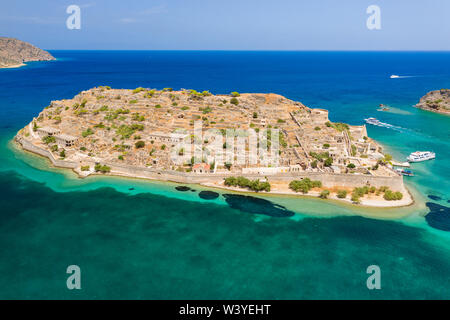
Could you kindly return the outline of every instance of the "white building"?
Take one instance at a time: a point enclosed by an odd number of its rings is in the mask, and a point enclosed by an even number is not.
[[[179,143],[183,141],[188,135],[189,134],[171,133],[154,132],[154,133],[149,134],[149,139],[161,142],[175,143]]]
[[[37,128],[37,130],[36,130],[39,136],[39,137],[43,138],[49,136],[54,136],[60,133],[60,130],[55,128],[49,127],[43,127],[41,128]]]
[[[60,134],[55,136],[56,142],[60,147],[70,147],[74,145],[77,139],[78,138],[68,135],[64,134]]]

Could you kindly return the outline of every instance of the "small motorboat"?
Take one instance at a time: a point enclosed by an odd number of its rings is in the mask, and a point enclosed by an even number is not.
[[[411,170],[398,168],[399,169],[396,169],[397,172],[402,175],[407,176],[414,176],[413,172]]]

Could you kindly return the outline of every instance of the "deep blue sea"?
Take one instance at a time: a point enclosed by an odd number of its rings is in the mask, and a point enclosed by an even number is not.
[[[22,68],[0,70],[0,273],[0,299],[59,299],[317,299],[405,299],[450,298],[450,283],[446,274],[450,269],[450,117],[416,109],[412,106],[428,91],[450,87],[450,52],[253,52],[207,51],[50,51],[58,60],[50,62],[33,62]],[[408,154],[417,150],[434,150],[437,156],[436,160],[412,165],[416,176],[404,179],[418,201],[412,208],[384,209],[380,219],[367,218],[377,210],[347,206],[324,200],[272,196],[231,206],[222,195],[214,200],[201,199],[198,193],[205,188],[191,186],[195,191],[182,192],[175,190],[176,184],[107,177],[77,178],[69,171],[51,168],[45,160],[16,150],[11,142],[13,135],[53,100],[71,98],[81,91],[101,84],[116,88],[133,88],[140,87],[209,90],[213,93],[246,92],[274,92],[310,106],[329,109],[331,120],[361,125],[364,118],[375,117],[397,128],[368,127],[368,134],[385,146],[395,159],[403,161]],[[82,270],[82,290],[67,290],[66,267],[77,264]],[[381,290],[367,290],[368,265],[378,265],[381,270]],[[281,204],[296,214],[286,217],[272,217],[273,204]],[[389,112],[377,112],[378,104],[390,105]],[[389,79],[392,74],[400,75],[399,79]]]

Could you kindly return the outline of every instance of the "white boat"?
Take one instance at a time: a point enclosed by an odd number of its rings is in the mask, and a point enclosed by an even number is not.
[[[371,117],[371,118],[364,119],[366,123],[378,126],[382,123],[378,120],[379,119],[374,118]]]
[[[392,79],[399,78],[399,75],[391,75],[390,78]]]
[[[421,151],[417,151],[412,153],[406,159],[410,162],[419,162],[428,160],[435,159],[435,154],[434,152],[426,151],[425,152]]]

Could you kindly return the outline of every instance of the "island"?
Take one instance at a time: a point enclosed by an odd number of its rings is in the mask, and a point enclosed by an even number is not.
[[[0,68],[14,68],[24,66],[24,62],[35,61],[45,61],[56,60],[51,54],[28,43],[17,39],[4,37],[0,37]]]
[[[443,114],[450,115],[450,89],[442,89],[429,92],[424,96],[420,99],[419,103],[414,106],[416,107],[425,110]]]
[[[370,206],[404,206],[414,201],[403,183],[403,178],[391,165],[392,157],[384,153],[382,146],[368,136],[365,125],[352,125],[329,121],[327,109],[311,108],[277,94],[249,93],[212,94],[208,91],[139,88],[133,89],[113,89],[108,86],[100,86],[79,93],[71,99],[53,101],[15,136],[15,142],[23,149],[48,158],[54,166],[73,169],[81,178],[96,174],[102,174],[204,185],[209,187],[230,189],[235,191],[314,196]]]

